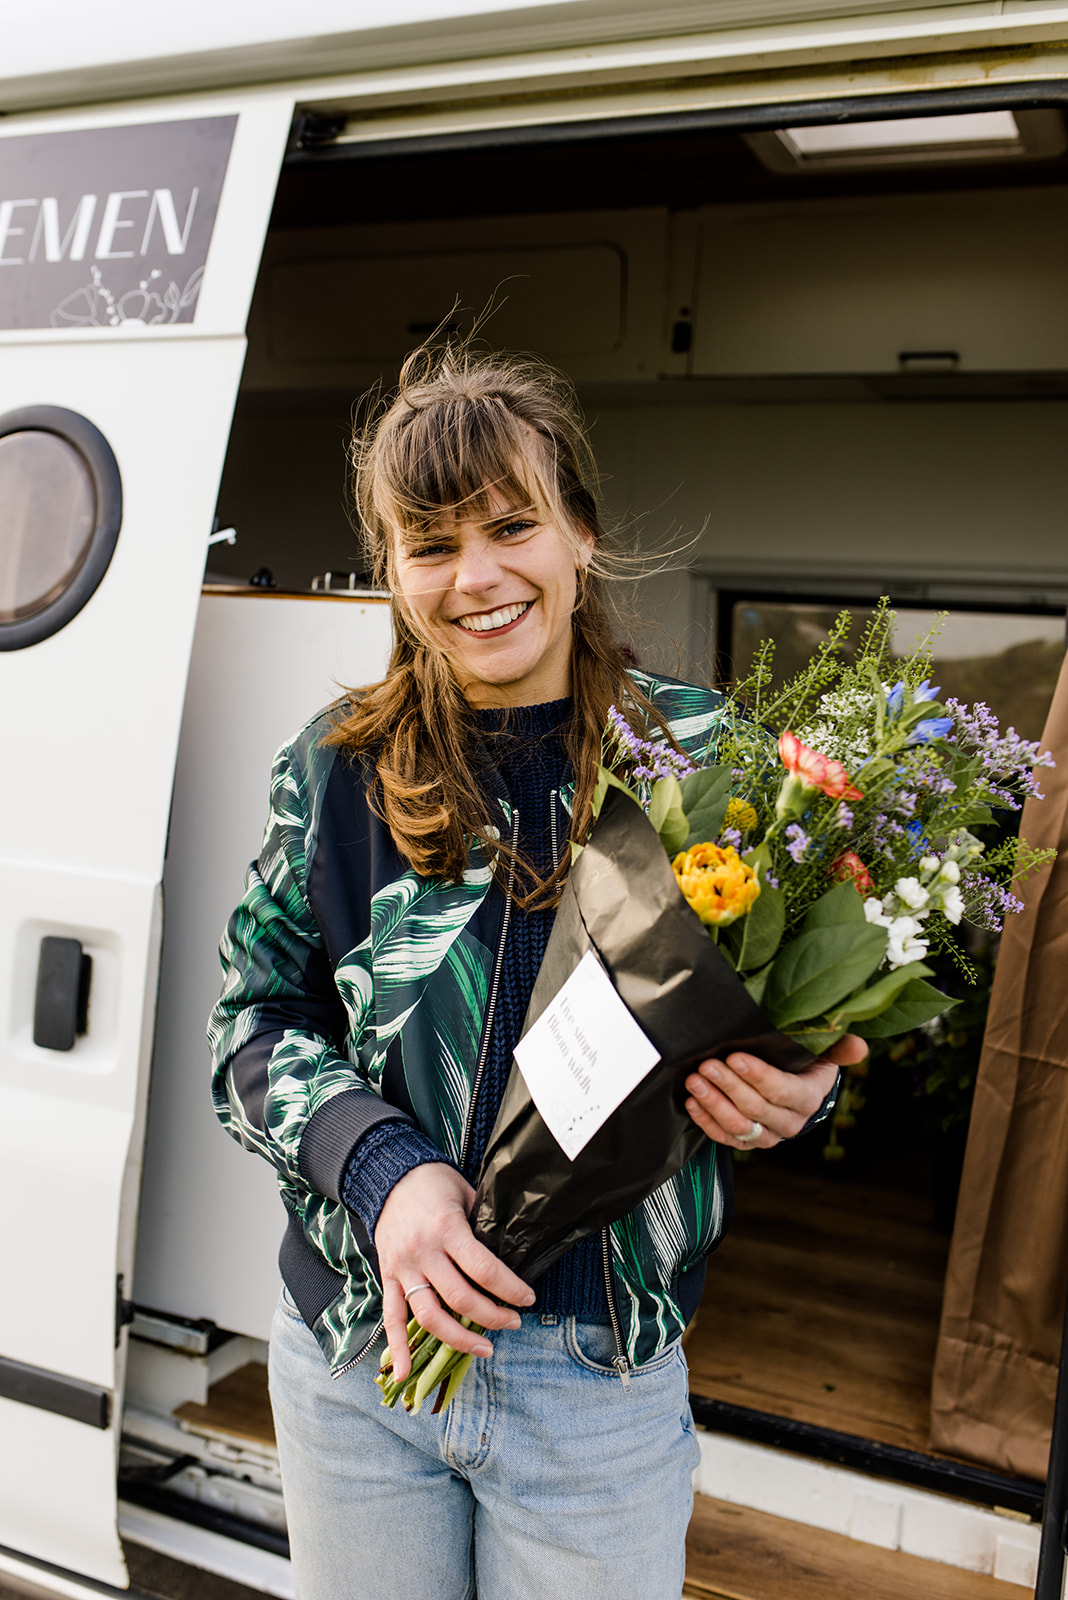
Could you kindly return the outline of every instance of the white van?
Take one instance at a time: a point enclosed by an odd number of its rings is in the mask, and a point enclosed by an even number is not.
[[[771,630],[805,639],[826,613],[888,593],[907,611],[951,610],[961,659],[1025,650],[1017,692],[1038,722],[1063,645],[1068,569],[1062,466],[1068,406],[1068,2],[914,4],[885,0],[552,0],[319,0],[308,22],[275,0],[250,8],[112,6],[105,21],[69,0],[46,0],[4,23],[0,67],[0,1364],[0,1578],[32,1592],[85,1597],[129,1588],[122,1538],[279,1596],[293,1593],[262,1372],[282,1222],[271,1175],[222,1137],[211,1114],[202,1024],[217,989],[216,941],[258,841],[272,749],[343,684],[373,680],[389,650],[388,607],[367,586],[344,508],[344,442],[354,400],[435,328],[498,301],[487,339],[537,351],[573,376],[590,417],[612,511],[651,546],[684,553],[641,590],[647,659],[697,673]],[[877,1470],[826,1447],[791,1456],[719,1405],[726,1441],[701,1467],[705,1492],[1028,1585],[1033,1581],[1040,1486],[946,1477],[906,1448]],[[911,1546],[901,1506],[935,1492],[940,1511]]]

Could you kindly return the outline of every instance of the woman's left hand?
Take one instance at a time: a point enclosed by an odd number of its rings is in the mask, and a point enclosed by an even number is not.
[[[685,1107],[697,1125],[713,1140],[736,1149],[769,1148],[799,1133],[833,1087],[838,1068],[862,1061],[868,1052],[867,1042],[848,1033],[818,1060],[799,1073],[786,1073],[751,1055],[736,1052],[724,1061],[708,1059],[685,1080],[689,1095]]]

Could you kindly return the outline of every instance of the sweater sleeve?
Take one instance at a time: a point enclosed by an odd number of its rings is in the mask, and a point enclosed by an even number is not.
[[[239,1143],[269,1160],[287,1181],[338,1201],[349,1156],[371,1130],[383,1125],[411,1128],[407,1114],[384,1102],[367,1081],[356,1052],[373,1019],[369,949],[366,956],[366,982],[343,1003],[307,893],[307,866],[314,840],[301,752],[296,744],[278,752],[272,776],[270,811],[260,856],[248,871],[243,898],[230,919],[220,947],[225,986],[208,1024],[214,1064],[212,1086],[214,1107],[225,1128]]]
[[[407,1173],[424,1164],[443,1163],[454,1166],[447,1156],[417,1128],[408,1124],[385,1123],[372,1128],[362,1137],[349,1156],[342,1179],[341,1198],[347,1209],[358,1216],[372,1239],[382,1209],[391,1190]]]

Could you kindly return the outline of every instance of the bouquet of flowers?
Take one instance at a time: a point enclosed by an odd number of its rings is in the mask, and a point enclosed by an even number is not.
[[[930,681],[929,644],[895,663],[888,648],[894,616],[884,603],[877,611],[851,665],[839,655],[851,621],[847,612],[800,676],[769,701],[770,652],[726,701],[709,747],[694,761],[666,741],[633,732],[626,707],[610,713],[589,841],[578,847],[529,1009],[517,1058],[483,1162],[472,1219],[476,1234],[514,1270],[534,1279],[578,1240],[623,1216],[682,1168],[705,1139],[684,1110],[685,1077],[704,1058],[743,1048],[787,1070],[800,1070],[849,1031],[870,1039],[894,1037],[930,1021],[957,1003],[930,982],[929,949],[949,950],[967,975],[970,964],[955,935],[964,918],[986,926],[1020,907],[1007,886],[1050,857],[1011,839],[989,852],[974,831],[1039,789],[1035,769],[1053,764],[1049,755],[999,725],[987,708],[940,700]],[[471,1360],[440,1344],[412,1321],[413,1375],[398,1385],[386,1351],[380,1376],[384,1402],[416,1408],[437,1384],[447,1405]],[[625,1012],[607,1073],[583,1017],[612,1033],[605,993]],[[633,1023],[648,1052],[625,1034]]]

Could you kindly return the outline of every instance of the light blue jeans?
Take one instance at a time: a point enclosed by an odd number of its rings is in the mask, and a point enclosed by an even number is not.
[[[495,1333],[493,1357],[476,1360],[445,1416],[382,1408],[375,1380],[381,1344],[337,1380],[285,1292],[275,1316],[270,1349],[270,1382],[297,1590],[300,1600],[474,1600],[562,1600],[679,1600],[684,1576],[684,1540],[692,1506],[692,1473],[700,1455],[689,1407],[686,1364],[679,1345],[632,1373],[630,1394],[609,1365],[615,1352],[610,1328],[536,1313],[523,1314],[521,1330]]]

